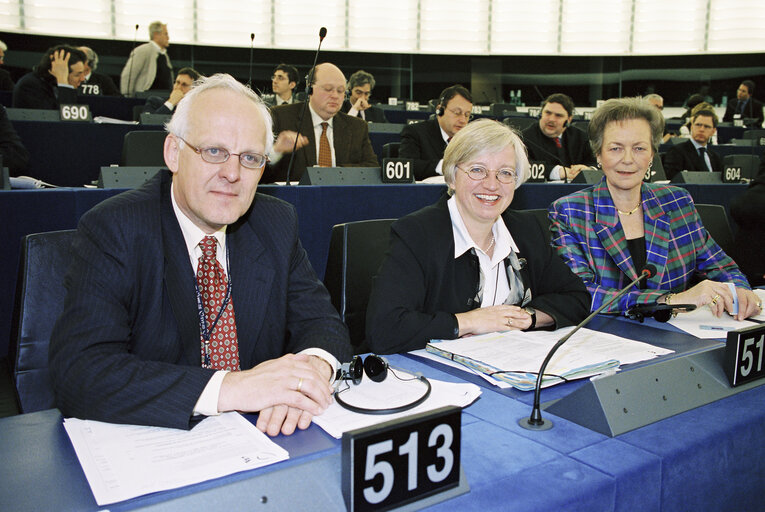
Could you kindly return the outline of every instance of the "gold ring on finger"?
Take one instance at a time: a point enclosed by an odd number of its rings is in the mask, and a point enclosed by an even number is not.
[[[302,387],[303,383],[303,378],[300,378],[296,389],[297,392],[301,392]]]

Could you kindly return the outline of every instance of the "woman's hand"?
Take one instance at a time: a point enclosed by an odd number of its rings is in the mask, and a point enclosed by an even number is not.
[[[715,316],[720,317],[724,311],[732,312],[734,300],[730,288],[727,284],[709,280],[705,280],[686,291],[673,295],[671,302],[675,304],[694,304],[698,307],[708,306]],[[737,287],[736,292],[739,302],[739,313],[734,317],[738,320],[742,320],[759,312],[757,306],[758,300],[755,294],[749,290]]]
[[[738,298],[738,305],[739,307],[738,314],[735,316],[736,320],[743,320],[752,316],[755,316],[762,312],[762,302],[756,294],[752,291],[744,288],[736,287],[736,290]]]
[[[459,336],[473,335],[499,331],[516,330],[524,330],[531,326],[531,316],[523,309],[517,306],[507,305],[497,305],[488,307],[475,309],[468,312],[456,314],[459,325]]]

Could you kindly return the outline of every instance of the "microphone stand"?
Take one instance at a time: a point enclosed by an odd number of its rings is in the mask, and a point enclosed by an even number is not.
[[[521,418],[518,422],[521,427],[530,430],[549,430],[553,425],[551,420],[544,421],[541,415],[540,399],[542,382],[543,376],[549,362],[557,350],[581,328],[597,315],[628,292],[631,288],[642,280],[649,278],[655,274],[655,267],[648,265],[643,269],[638,277],[632,281],[616,295],[607,301],[588,316],[573,329],[559,340],[548,353],[541,366],[536,380],[533,408],[530,416]]]
[[[298,142],[300,135],[300,130],[306,109],[310,99],[308,96],[303,103],[297,129],[295,140],[291,154],[286,176],[285,185],[290,187],[290,177]],[[312,90],[313,76],[315,73],[315,69],[322,42],[327,33],[326,27],[321,27],[319,34],[320,40],[309,75],[307,78],[306,91]]]
[[[248,87],[252,88],[252,76],[253,54],[254,40],[255,34],[253,33],[250,34],[251,41],[251,45],[249,59],[249,72]]]

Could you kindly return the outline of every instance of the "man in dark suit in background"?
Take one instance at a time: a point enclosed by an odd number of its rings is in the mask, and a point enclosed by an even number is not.
[[[160,96],[152,96],[148,97],[144,106],[143,112],[147,113],[171,115],[179,101],[190,91],[194,81],[198,79],[200,75],[197,71],[189,67],[185,67],[179,70],[174,82],[173,89],[167,100],[163,100]]]
[[[737,90],[737,97],[735,100],[731,99],[727,104],[726,111],[723,117],[723,122],[733,122],[736,120],[752,119],[755,120],[747,125],[751,128],[761,128],[763,123],[763,103],[753,98],[753,94],[755,86],[754,82],[750,80],[744,80],[739,86]]]
[[[300,126],[299,124],[304,102],[272,108],[274,132],[278,135],[270,157],[272,164],[267,167],[262,183],[286,180],[291,153],[298,139],[290,181],[297,182],[309,166],[338,167],[377,167],[379,163],[370,143],[367,123],[358,118],[348,116],[340,111],[346,91],[346,80],[341,70],[331,63],[323,63],[316,66],[315,70],[307,75],[312,78],[308,88],[309,102]]]
[[[522,135],[527,148],[530,161],[540,161],[545,163],[545,176],[548,181],[570,181],[583,169],[594,166],[596,162],[588,141],[587,135],[582,131],[570,125],[573,118],[575,107],[573,100],[565,94],[557,93],[549,96],[543,101],[539,122],[522,131]]]
[[[0,68],[0,91],[12,91],[15,84],[8,71],[4,69]],[[4,64],[5,53],[7,52],[8,48],[6,44],[2,41],[0,41],[0,65]]]
[[[435,118],[405,126],[401,132],[401,144],[399,150],[399,157],[414,159],[415,176],[416,180],[422,180],[431,176],[442,175],[442,165],[444,152],[448,143],[457,132],[467,125],[472,115],[472,96],[466,88],[460,85],[454,85],[444,89],[439,97]]]
[[[664,155],[663,164],[667,178],[671,180],[676,174],[684,170],[698,172],[722,172],[723,166],[721,157],[709,149],[708,142],[715,135],[718,118],[714,110],[702,110],[696,112],[691,122],[691,139],[686,142],[674,146]]]
[[[14,129],[8,117],[5,106],[0,105],[0,154],[2,157],[2,165],[8,168],[11,176],[19,176],[26,168],[28,163],[29,155],[20,138]]]
[[[273,94],[264,94],[262,97],[268,106],[278,106],[286,104],[292,104],[298,101],[296,97],[295,90],[299,82],[299,75],[297,70],[294,66],[282,63],[275,68],[271,77]]]
[[[372,91],[375,86],[375,80],[372,74],[362,70],[359,70],[350,76],[347,87],[350,92],[350,98],[343,103],[342,111],[353,117],[359,117],[368,122],[383,123],[388,122],[382,109],[371,105],[370,100]]]
[[[181,101],[168,129],[163,152],[169,171],[163,170],[139,188],[106,200],[82,216],[72,248],[72,263],[65,281],[67,296],[50,344],[50,372],[57,404],[64,415],[110,422],[190,429],[195,417],[229,411],[260,412],[256,426],[270,435],[291,434],[296,427],[304,428],[330,404],[331,383],[339,361],[351,355],[349,337],[322,284],[317,278],[298,239],[296,213],[290,204],[255,192],[273,140],[269,112],[258,96],[228,75],[216,75],[204,80]]]
[[[78,89],[78,94],[91,96],[95,95],[116,96],[120,96],[120,92],[111,78],[107,75],[97,72],[99,58],[95,51],[86,46],[81,46],[77,48],[86,55],[87,59],[85,63],[85,79]]]
[[[58,45],[47,50],[33,71],[24,75],[15,85],[13,95],[13,108],[49,109],[56,110],[62,104],[77,104],[76,90],[85,78],[85,63],[87,59],[84,53],[73,47],[65,45]]]

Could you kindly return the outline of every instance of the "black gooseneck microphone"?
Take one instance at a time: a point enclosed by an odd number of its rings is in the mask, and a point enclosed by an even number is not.
[[[134,51],[136,47],[137,41],[137,32],[139,28],[139,24],[136,24],[135,26],[133,46],[130,55],[130,66],[128,79],[127,96],[129,97],[131,96],[132,74],[132,70],[134,58]]]
[[[290,179],[291,171],[293,166],[295,153],[300,135],[300,130],[306,109],[310,98],[310,94],[312,91],[313,76],[315,69],[322,42],[327,33],[326,27],[321,27],[319,33],[319,43],[310,72],[307,78],[306,87],[307,96],[305,101],[303,104],[297,128],[297,132],[291,154],[286,176],[286,186],[290,186]]]
[[[533,408],[530,416],[521,418],[518,422],[520,426],[529,430],[546,430],[552,427],[552,422],[548,419],[546,422],[541,415],[540,399],[542,379],[547,366],[552,357],[555,353],[571,336],[588,323],[598,314],[628,292],[631,288],[642,280],[648,279],[656,274],[656,266],[647,263],[640,272],[639,276],[622,289],[619,293],[604,303],[558,341],[550,350],[546,356],[540,368],[537,378],[535,389]]]
[[[252,74],[253,58],[253,54],[254,40],[255,34],[251,32],[250,37],[251,41],[251,45],[249,59],[249,72],[248,87],[252,88]]]

